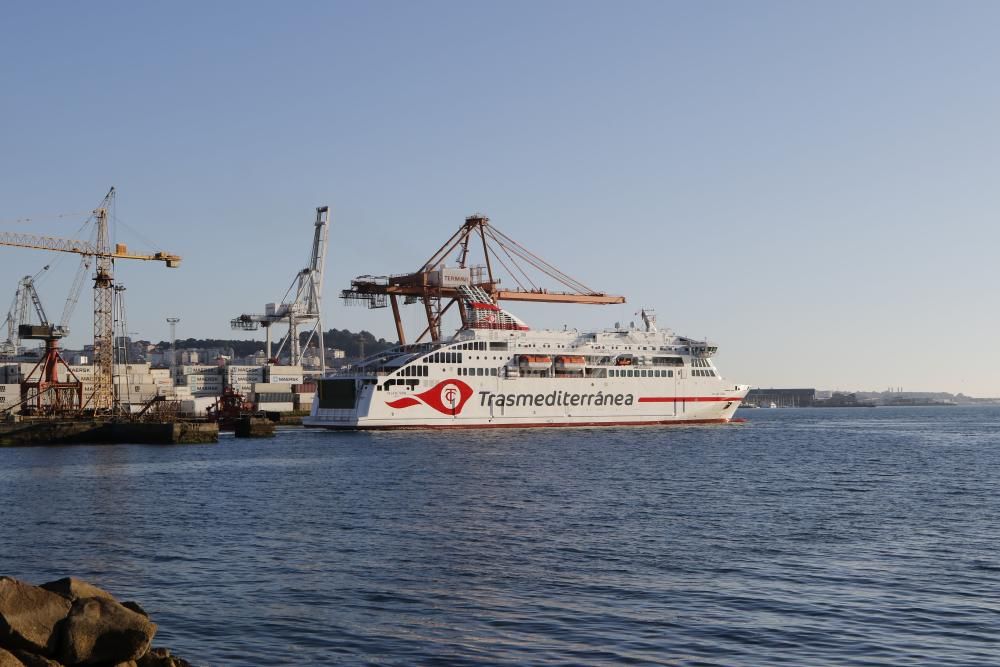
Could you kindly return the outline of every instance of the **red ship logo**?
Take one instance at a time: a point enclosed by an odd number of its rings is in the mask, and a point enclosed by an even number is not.
[[[458,379],[448,379],[421,393],[411,396],[405,397],[386,403],[389,407],[400,409],[409,407],[423,403],[443,414],[453,416],[459,414],[469,399],[474,394],[473,390],[469,385]]]

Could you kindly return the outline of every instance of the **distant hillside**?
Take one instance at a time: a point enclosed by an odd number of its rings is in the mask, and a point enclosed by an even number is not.
[[[324,343],[326,347],[344,350],[348,358],[360,356],[363,340],[364,354],[368,355],[396,345],[382,338],[377,339],[369,331],[353,332],[348,330],[329,329],[324,334]],[[187,349],[210,349],[214,348],[231,349],[236,356],[247,356],[264,350],[265,344],[263,340],[205,339],[188,338],[176,340],[176,348],[180,350]],[[169,341],[162,341],[156,344],[157,349],[165,350],[170,347]],[[308,334],[301,334],[300,338],[303,343],[308,338]],[[275,340],[274,345],[279,341]]]

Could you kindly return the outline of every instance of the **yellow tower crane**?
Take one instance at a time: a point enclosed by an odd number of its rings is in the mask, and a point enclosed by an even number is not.
[[[181,260],[180,256],[164,252],[146,253],[130,252],[125,244],[116,244],[113,252],[110,246],[107,218],[115,193],[113,186],[98,208],[93,211],[96,222],[96,242],[11,232],[0,232],[0,245],[64,252],[93,256],[97,262],[94,280],[94,350],[95,370],[94,393],[85,406],[103,414],[111,413],[114,406],[113,379],[113,367],[114,319],[113,312],[114,290],[113,266],[116,259],[129,259],[164,262],[169,269],[179,267]]]

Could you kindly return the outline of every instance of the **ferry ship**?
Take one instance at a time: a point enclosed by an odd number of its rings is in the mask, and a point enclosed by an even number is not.
[[[642,327],[620,327],[594,332],[570,330],[534,330],[498,304],[483,290],[473,285],[459,287],[464,326],[448,340],[394,347],[319,380],[310,416],[302,422],[307,427],[333,429],[414,429],[563,427],[712,424],[729,422],[750,388],[724,380],[712,361],[718,347],[657,328],[654,313],[642,310]]]

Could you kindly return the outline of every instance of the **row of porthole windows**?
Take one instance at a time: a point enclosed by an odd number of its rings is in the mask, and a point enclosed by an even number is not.
[[[383,385],[379,385],[377,388],[378,391],[387,391],[392,386],[406,386],[413,390],[419,383],[419,380],[413,379],[390,379],[385,381]]]
[[[460,376],[477,376],[481,377],[486,376],[497,376],[498,374],[497,368],[463,368],[461,367],[457,369]]]
[[[461,364],[463,356],[462,353],[454,352],[438,352],[428,356],[424,361],[431,363]]]
[[[658,370],[608,369],[608,377],[673,377],[674,373],[672,370]]]

